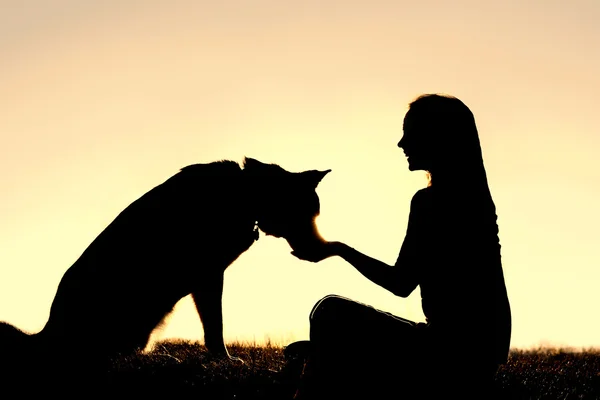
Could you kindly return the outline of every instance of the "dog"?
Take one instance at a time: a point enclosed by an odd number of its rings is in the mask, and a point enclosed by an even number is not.
[[[186,166],[177,173],[139,198],[122,211],[93,241],[62,277],[50,309],[49,319],[40,332],[29,335],[6,323],[0,323],[0,348],[5,352],[12,347],[7,341],[25,343],[29,339],[35,351],[51,348],[55,355],[62,357],[95,354],[99,360],[132,353],[146,347],[153,331],[170,312],[179,300],[191,294],[203,326],[205,345],[210,354],[220,358],[233,360],[226,348],[223,337],[222,299],[224,271],[258,239],[259,229],[267,235],[286,239],[292,249],[296,250],[322,239],[315,224],[320,208],[316,187],[329,171],[309,170],[301,172],[290,172],[275,164],[266,164],[246,156],[242,165],[228,160]],[[23,350],[18,350],[17,358],[23,355]]]

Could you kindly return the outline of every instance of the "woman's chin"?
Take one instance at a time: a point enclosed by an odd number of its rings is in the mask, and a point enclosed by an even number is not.
[[[425,167],[416,163],[409,163],[408,168],[410,171],[414,171],[427,170]]]

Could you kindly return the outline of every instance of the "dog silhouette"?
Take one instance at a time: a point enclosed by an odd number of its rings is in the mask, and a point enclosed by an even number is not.
[[[139,198],[122,211],[94,240],[62,277],[51,307],[48,321],[40,332],[30,335],[6,323],[0,323],[0,349],[5,359],[26,359],[34,353],[49,349],[54,360],[61,359],[74,360],[82,351],[89,362],[90,353],[103,360],[145,348],[153,331],[170,312],[179,300],[191,294],[202,323],[206,348],[213,356],[231,359],[223,340],[222,298],[224,271],[258,239],[259,229],[268,235],[285,238],[294,251],[321,238],[314,222],[321,209],[315,187],[330,170],[290,172],[275,164],[267,164],[246,156],[242,165],[228,160],[186,166],[177,173]],[[29,350],[23,348],[29,343]]]

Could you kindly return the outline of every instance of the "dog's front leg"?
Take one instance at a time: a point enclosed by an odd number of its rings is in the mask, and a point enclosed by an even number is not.
[[[198,290],[192,292],[192,296],[203,326],[204,333],[205,345],[210,353],[217,357],[228,358],[234,361],[243,362],[240,358],[230,356],[225,345],[223,335],[222,299],[223,287],[223,273],[205,276]]]

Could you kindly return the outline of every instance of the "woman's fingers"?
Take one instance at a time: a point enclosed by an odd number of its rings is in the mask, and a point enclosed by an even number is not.
[[[318,262],[323,260],[333,255],[332,250],[331,242],[324,242],[317,245],[313,245],[308,247],[304,247],[300,249],[293,250],[291,253],[295,257],[305,261]]]

